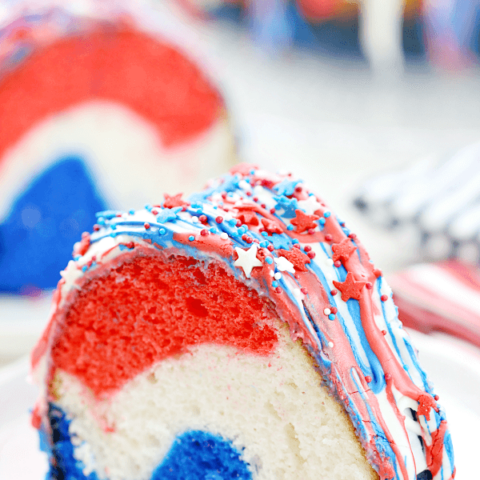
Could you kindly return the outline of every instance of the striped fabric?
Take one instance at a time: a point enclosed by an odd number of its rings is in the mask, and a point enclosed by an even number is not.
[[[422,253],[428,258],[438,260],[457,258],[477,263],[480,259],[480,143],[467,147],[446,158],[428,158],[403,171],[391,172],[375,177],[364,184],[354,200],[354,204],[376,223],[390,229],[410,228],[416,233]]]
[[[458,261],[452,260],[438,263],[416,265],[392,276],[389,280],[399,312],[399,318],[406,326],[427,333],[433,331],[441,331],[460,338],[480,347],[480,269]]]

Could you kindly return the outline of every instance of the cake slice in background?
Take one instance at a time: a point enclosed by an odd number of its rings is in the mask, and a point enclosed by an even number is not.
[[[96,212],[108,208],[142,207],[167,189],[190,191],[201,187],[208,177],[229,168],[234,160],[233,143],[223,99],[207,74],[177,41],[157,28],[154,15],[138,7],[136,12],[114,10],[95,16],[76,16],[61,9],[26,10],[23,15],[4,20],[0,38],[0,291],[32,295],[42,289],[54,288],[59,279],[59,271],[71,256],[71,246],[94,221]]]
[[[31,418],[39,431],[52,468],[48,478],[129,480],[205,478],[278,479],[302,478],[408,480],[454,479],[455,473],[452,443],[444,412],[418,360],[416,351],[398,319],[390,289],[358,239],[304,183],[289,174],[273,174],[245,164],[210,182],[206,189],[185,199],[178,194],[142,210],[129,212],[109,211],[100,213],[92,234],[84,234],[57,287],[50,323],[32,355],[32,373],[42,391]]]

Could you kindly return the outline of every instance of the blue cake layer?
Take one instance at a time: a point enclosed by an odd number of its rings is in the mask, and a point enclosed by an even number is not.
[[[73,243],[80,240],[82,232],[90,229],[96,218],[94,213],[106,208],[105,202],[97,192],[92,178],[80,157],[68,156],[61,159],[37,176],[20,197],[16,199],[7,218],[0,226],[0,291],[20,293],[27,293],[30,288],[46,289],[55,287],[60,279],[59,273],[71,258]]]
[[[152,480],[251,480],[252,476],[248,464],[243,461],[240,453],[230,441],[220,436],[197,430],[187,432],[177,437],[163,461],[153,473]],[[47,476],[47,480],[99,480],[95,472],[87,476],[83,473],[83,464],[74,458],[74,449],[69,431],[70,422],[62,409],[50,403],[48,415],[51,427],[51,441],[47,438],[45,433],[41,430],[41,448],[50,455],[50,470]]]

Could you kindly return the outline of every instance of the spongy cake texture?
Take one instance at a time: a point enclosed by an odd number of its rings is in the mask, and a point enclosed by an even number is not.
[[[320,385],[321,378],[314,368],[312,359],[297,342],[291,342],[287,331],[268,303],[216,265],[203,269],[195,263],[188,268],[188,259],[181,258],[167,262],[168,275],[157,278],[157,282],[167,281],[178,302],[172,305],[164,287],[145,289],[164,306],[153,321],[171,337],[197,343],[192,345],[182,341],[184,356],[176,345],[159,345],[157,349],[176,353],[140,373],[119,392],[100,401],[83,394],[84,387],[75,376],[66,372],[68,362],[53,353],[55,364],[66,368],[56,376],[58,405],[72,416],[70,432],[85,441],[76,452],[78,459],[111,480],[151,478],[153,467],[161,464],[179,433],[194,430],[220,435],[230,440],[257,479],[316,479],[319,471],[333,480],[378,478],[365,459],[364,453],[342,408]],[[132,324],[150,322],[152,318],[142,321],[151,304],[137,292],[150,284],[152,273],[164,269],[158,260],[142,256],[122,265],[109,274],[108,280],[122,290],[128,286],[128,303],[137,315],[123,314],[131,320],[128,331],[118,333],[127,343],[132,337]],[[78,329],[98,346],[104,360],[98,366],[108,371],[110,362],[128,368],[121,341],[115,354],[101,338],[106,331],[100,321],[95,326],[76,323],[80,317],[68,319],[76,327],[66,326],[69,333]],[[99,307],[110,322],[119,314],[106,291],[91,283],[83,289],[79,297],[104,298],[111,308]],[[181,324],[171,318],[182,308],[189,291],[204,304],[184,313]],[[111,385],[105,374],[97,375],[95,358],[88,358],[92,362],[86,366],[85,378],[101,378],[105,385]],[[70,357],[77,358],[76,348],[69,343]],[[148,337],[154,338],[155,334],[145,333],[140,343],[145,344]],[[202,338],[206,331],[211,333],[209,342]],[[142,360],[151,353],[146,349],[140,355]],[[81,300],[75,303],[75,311],[84,305]],[[119,338],[110,328],[107,336]],[[176,331],[167,330],[169,322]],[[58,345],[66,346],[62,337]],[[188,331],[196,325],[199,331]],[[99,308],[93,301],[90,308]],[[77,377],[84,375],[76,370]]]
[[[260,479],[303,478],[408,480],[454,479],[453,450],[445,416],[421,367],[409,338],[402,328],[388,287],[355,235],[300,181],[287,174],[273,175],[250,166],[240,166],[232,173],[212,182],[207,189],[185,201],[181,195],[166,196],[162,203],[137,212],[101,212],[92,235],[85,234],[57,289],[51,322],[33,355],[34,373],[44,389],[32,417],[48,441],[53,470],[67,455],[76,472],[63,471],[65,478],[132,480],[166,478],[229,478]],[[65,455],[56,447],[60,444],[70,449]],[[62,442],[54,441],[62,427]]]

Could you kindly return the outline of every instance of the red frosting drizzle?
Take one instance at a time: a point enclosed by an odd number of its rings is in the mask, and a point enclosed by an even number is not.
[[[0,92],[0,118],[4,119],[0,132],[0,157],[37,123],[49,116],[85,101],[98,100],[107,100],[124,104],[156,126],[159,135],[166,146],[172,146],[193,138],[211,126],[221,113],[223,106],[219,94],[195,65],[181,53],[170,45],[124,25],[102,25],[93,26],[90,32],[64,37],[44,47],[39,47],[16,68],[3,76]]]
[[[447,421],[442,421],[439,427],[436,431],[432,432],[432,442],[430,446],[426,446],[427,465],[432,474],[432,477],[435,477],[442,465],[442,455],[444,440],[444,436],[447,429]]]

